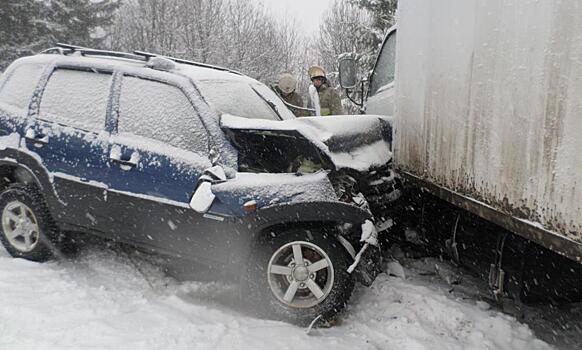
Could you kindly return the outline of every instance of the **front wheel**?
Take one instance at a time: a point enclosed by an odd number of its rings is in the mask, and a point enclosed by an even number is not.
[[[300,325],[307,325],[320,314],[325,320],[330,320],[344,308],[355,286],[352,277],[347,271],[350,261],[350,256],[333,235],[320,231],[298,230],[272,237],[255,248],[251,256],[244,285],[248,296],[254,307],[269,317],[286,321]]]

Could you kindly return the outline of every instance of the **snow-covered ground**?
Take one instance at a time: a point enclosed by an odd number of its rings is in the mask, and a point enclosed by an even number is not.
[[[237,287],[218,282],[179,282],[166,276],[155,266],[138,254],[125,254],[122,250],[89,246],[78,257],[42,264],[12,258],[0,247],[0,349],[303,349],[550,349],[550,345],[536,338],[531,329],[509,316],[496,311],[485,302],[450,291],[446,283],[433,283],[438,274],[425,272],[436,262],[428,260],[420,260],[404,266],[405,279],[381,274],[371,288],[358,287],[347,311],[335,327],[314,329],[308,336],[304,329],[280,322],[257,319],[244,313],[244,307],[238,307]]]

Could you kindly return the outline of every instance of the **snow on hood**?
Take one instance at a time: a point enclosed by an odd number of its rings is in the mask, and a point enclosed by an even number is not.
[[[385,165],[392,157],[391,147],[392,135],[392,118],[374,115],[356,115],[296,118],[292,120],[276,121],[245,118],[224,114],[221,117],[221,128],[231,130],[250,130],[275,132],[295,131],[311,142],[331,159],[337,169],[346,168],[361,171],[368,171],[371,167]]]
[[[231,203],[238,200],[238,208],[242,208],[243,203],[253,200],[256,201],[259,207],[264,207],[280,203],[324,201],[337,201],[337,197],[333,188],[327,176],[327,172],[322,171],[312,174],[297,175],[291,174],[247,173],[237,173],[235,178],[224,182],[212,185],[212,192],[217,198],[226,203]]]

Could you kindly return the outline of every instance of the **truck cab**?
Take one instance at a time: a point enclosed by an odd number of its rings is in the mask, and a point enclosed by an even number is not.
[[[381,48],[373,68],[367,80],[368,83],[366,87],[366,80],[360,81],[362,89],[362,101],[356,104],[361,105],[361,110],[363,114],[373,114],[393,116],[395,103],[395,79],[396,57],[396,37],[397,29],[394,25],[388,31],[382,43]],[[357,71],[355,59],[350,55],[343,55],[339,57],[340,75],[340,85],[348,91],[356,87],[358,83],[355,73]]]

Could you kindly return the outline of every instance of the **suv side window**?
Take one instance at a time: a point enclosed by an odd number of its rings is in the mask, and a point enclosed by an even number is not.
[[[85,130],[98,132],[104,129],[106,113],[111,81],[111,74],[77,70],[57,69],[51,75],[45,88],[40,105],[39,119],[53,122]]]
[[[127,76],[123,78],[119,106],[118,132],[131,133],[140,136],[160,141],[169,145],[205,155],[208,153],[208,135],[194,107],[180,88],[160,82]]]
[[[2,102],[16,107],[22,109],[27,110],[34,91],[39,81],[44,68],[41,64],[25,64],[15,68],[5,82],[0,91],[0,102]]]
[[[369,96],[373,96],[383,87],[393,82],[395,74],[395,66],[396,36],[396,32],[392,32],[386,40],[380,53],[374,70],[370,79]]]

